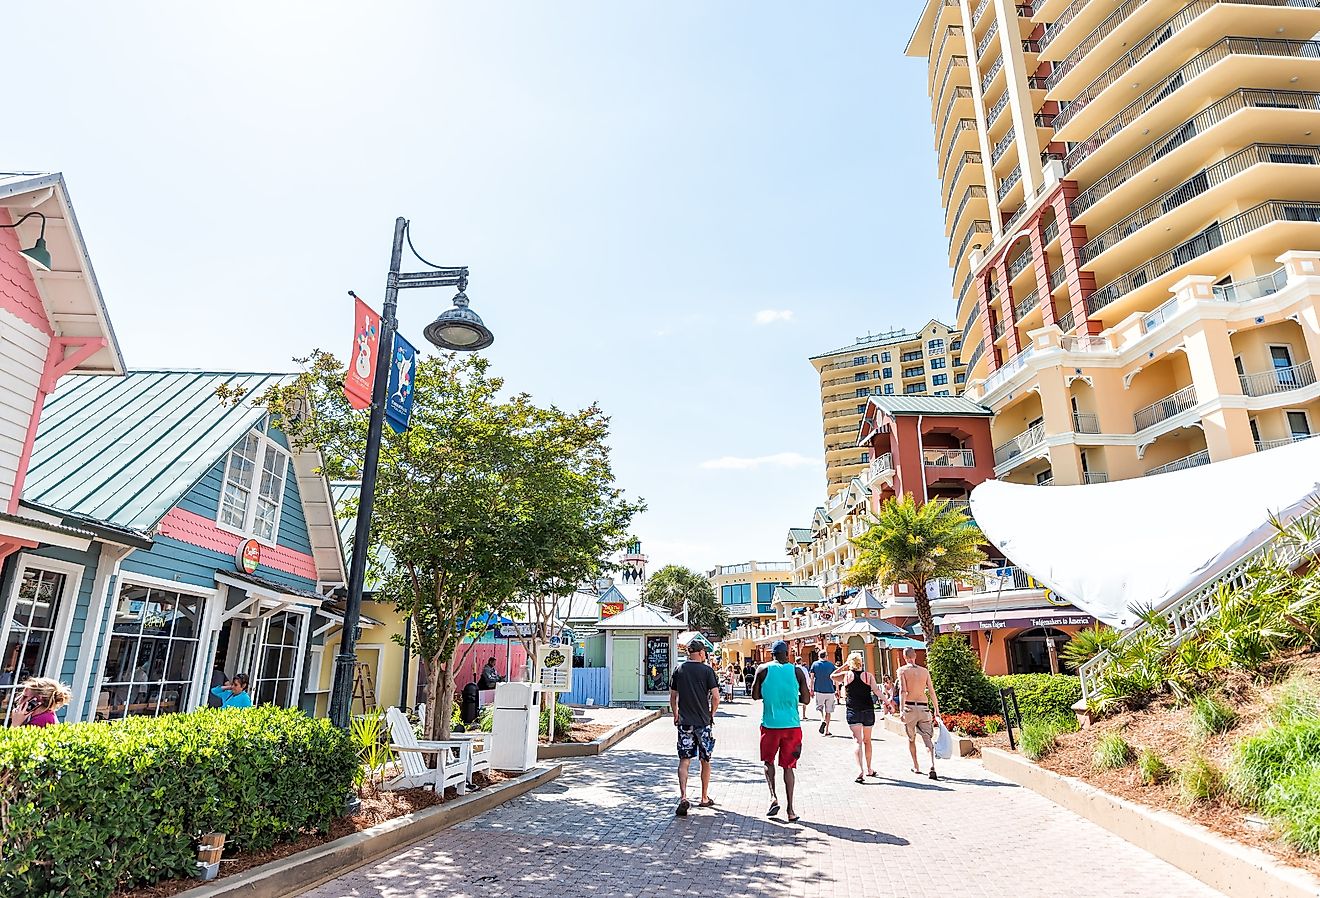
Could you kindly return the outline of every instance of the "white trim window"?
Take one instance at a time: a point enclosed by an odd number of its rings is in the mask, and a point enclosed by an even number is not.
[[[262,621],[259,641],[253,666],[252,694],[255,703],[271,703],[283,707],[294,707],[298,697],[298,682],[307,615],[294,610],[283,610],[271,614]]]
[[[68,611],[72,604],[71,587],[75,588],[82,575],[57,563],[45,566],[47,559],[27,558],[16,580],[0,637],[3,653],[0,657],[0,716],[6,726],[11,704],[18,697],[22,682],[31,677],[58,677],[67,637]]]
[[[124,582],[119,591],[106,656],[106,664],[98,688],[94,716],[96,720],[117,719],[129,716],[157,716],[164,713],[191,710],[197,703],[192,695],[197,666],[205,657],[201,642],[206,602],[202,596]]]
[[[264,424],[246,435],[241,443],[229,452],[224,473],[217,522],[218,526],[273,544],[276,539],[288,469],[289,454],[264,432]]]

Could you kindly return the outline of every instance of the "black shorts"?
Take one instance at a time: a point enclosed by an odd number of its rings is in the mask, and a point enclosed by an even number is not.
[[[875,713],[873,709],[858,709],[848,708],[846,711],[846,721],[849,726],[860,725],[866,727],[873,727],[875,723]]]

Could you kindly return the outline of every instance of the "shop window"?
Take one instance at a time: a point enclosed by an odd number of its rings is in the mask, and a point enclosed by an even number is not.
[[[57,628],[61,621],[61,611],[65,601],[67,576],[63,573],[35,568],[25,568],[19,581],[13,603],[13,609],[4,638],[4,654],[0,658],[0,706],[7,724],[8,712],[24,680],[28,677],[53,676],[52,664],[59,661],[54,657]]]
[[[219,524],[267,542],[274,542],[276,537],[288,464],[288,454],[277,444],[258,429],[247,434],[242,442],[230,452],[226,466],[218,519]]]
[[[106,667],[98,690],[95,720],[116,719],[128,716],[151,716],[190,709],[200,703],[190,701],[199,653],[200,618],[204,607],[204,599],[193,595],[124,583],[120,590],[107,653]]]
[[[260,641],[257,648],[254,680],[252,684],[253,700],[257,703],[270,703],[283,707],[291,707],[297,696],[296,679],[304,616],[292,611],[274,613],[263,622]]]
[[[1053,648],[1057,662],[1057,656],[1070,639],[1068,633],[1052,628],[1037,628],[1024,631],[1008,641],[1009,655],[1013,673],[1053,673],[1051,665],[1049,640],[1053,640],[1054,644]]]

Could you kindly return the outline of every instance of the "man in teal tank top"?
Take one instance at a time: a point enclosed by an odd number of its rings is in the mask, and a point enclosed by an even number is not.
[[[810,694],[806,677],[802,670],[789,662],[787,643],[781,640],[772,645],[773,661],[759,668],[754,679],[752,694],[754,699],[762,701],[762,715],[760,751],[772,800],[767,816],[775,817],[781,811],[777,795],[775,768],[777,762],[783,770],[787,804],[787,820],[793,823],[799,818],[794,809],[795,768],[802,751],[802,735],[799,708],[810,700]]]

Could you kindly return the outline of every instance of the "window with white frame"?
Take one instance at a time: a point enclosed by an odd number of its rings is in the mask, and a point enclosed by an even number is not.
[[[263,621],[254,667],[253,700],[257,703],[272,703],[282,707],[290,707],[297,697],[296,679],[305,615],[291,611],[281,611],[271,615]]]
[[[288,466],[288,453],[258,428],[248,433],[242,442],[230,452],[226,466],[217,523],[264,541],[275,542]]]
[[[943,338],[939,338],[937,339],[931,339],[927,341],[928,351],[933,354],[936,353],[943,353],[945,342]]]
[[[191,693],[201,653],[199,642],[205,599],[188,593],[124,583],[119,591],[107,653],[105,670],[98,688],[94,715],[96,720],[117,719],[129,716],[156,716],[163,713],[191,710],[195,705]]]
[[[4,652],[0,659],[0,715],[7,724],[10,706],[20,693],[22,682],[28,678],[52,675],[51,664],[59,662],[54,656],[68,578],[64,573],[27,566],[23,571],[14,596],[12,612],[4,638]]]

